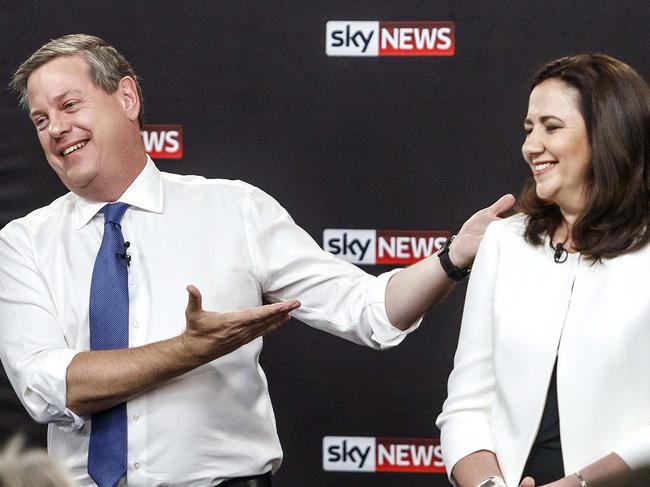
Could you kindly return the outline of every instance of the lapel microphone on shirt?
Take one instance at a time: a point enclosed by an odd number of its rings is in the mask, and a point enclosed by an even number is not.
[[[131,259],[131,255],[127,254],[127,250],[130,246],[130,242],[125,240],[124,244],[124,248],[123,252],[120,252],[116,253],[116,257],[126,260],[127,266],[130,266]]]

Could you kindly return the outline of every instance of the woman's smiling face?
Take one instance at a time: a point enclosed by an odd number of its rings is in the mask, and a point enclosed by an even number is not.
[[[530,94],[528,112],[523,125],[527,135],[522,147],[522,153],[532,172],[536,183],[536,191],[539,198],[557,203],[564,213],[577,214],[583,209],[587,175],[591,165],[591,148],[584,119],[579,109],[580,94],[575,88],[558,79],[550,78],[537,85]]]

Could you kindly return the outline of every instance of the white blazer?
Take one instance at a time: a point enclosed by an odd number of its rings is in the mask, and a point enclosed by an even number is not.
[[[555,360],[558,355],[557,381],[561,440],[565,471],[570,474],[612,452],[616,453],[632,468],[650,464],[650,245],[639,251],[594,264],[579,254],[570,254],[566,262],[557,265],[547,239],[543,246],[533,246],[523,241],[524,217],[518,215],[489,225],[479,250],[468,287],[458,347],[448,385],[448,397],[437,420],[445,463],[449,473],[460,459],[473,452],[484,449],[495,452],[507,486],[517,486],[538,429]]]

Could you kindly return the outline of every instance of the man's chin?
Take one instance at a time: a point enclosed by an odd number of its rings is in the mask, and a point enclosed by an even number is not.
[[[67,173],[65,179],[62,178],[64,185],[71,191],[81,196],[87,196],[90,191],[91,184],[95,177],[94,173],[90,174],[84,173]]]

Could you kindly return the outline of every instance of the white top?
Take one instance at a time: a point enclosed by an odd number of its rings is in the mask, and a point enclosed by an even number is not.
[[[438,418],[444,459],[449,473],[460,459],[473,452],[483,449],[495,452],[508,486],[517,487],[539,426],[555,361],[558,353],[557,384],[561,440],[565,471],[570,474],[612,452],[617,453],[632,469],[650,463],[650,289],[647,284],[650,268],[650,247],[595,264],[578,254],[570,254],[566,263],[556,264],[547,239],[543,246],[533,246],[523,241],[524,218],[520,215],[490,224],[481,244],[469,282],[458,348],[448,386],[449,395]]]
[[[262,296],[273,302],[297,298],[303,306],[291,314],[308,324],[360,344],[378,348],[395,346],[420,322],[405,332],[391,326],[385,311],[384,294],[390,274],[374,277],[320,249],[275,200],[260,190],[242,182],[160,173],[151,160],[119,200],[131,205],[120,223],[132,257],[129,273],[129,346],[134,347],[177,336],[185,329],[186,284],[195,284],[203,293],[203,305],[206,310],[227,311],[262,305]],[[78,417],[66,408],[66,368],[77,352],[89,350],[88,308],[92,270],[103,232],[103,217],[97,213],[105,203],[89,202],[69,192],[53,203],[7,225],[0,233],[0,356],[8,376],[22,403],[36,421],[49,423],[48,446],[50,453],[64,459],[81,485],[94,485],[85,472],[91,419]],[[278,468],[282,455],[264,373],[258,362],[263,340],[259,338],[240,349],[173,380],[128,402],[128,486],[204,486],[232,476],[248,476]]]

